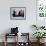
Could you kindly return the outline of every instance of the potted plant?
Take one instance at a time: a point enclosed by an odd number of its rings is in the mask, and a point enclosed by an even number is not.
[[[46,36],[45,34],[46,34],[45,32],[36,32],[33,34],[37,39],[38,43],[40,43],[40,41],[42,38],[46,38],[43,36]]]

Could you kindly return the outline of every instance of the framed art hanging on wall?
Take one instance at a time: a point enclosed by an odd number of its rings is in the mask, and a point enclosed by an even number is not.
[[[26,18],[26,7],[11,7],[10,10],[10,19],[13,20],[25,20]]]

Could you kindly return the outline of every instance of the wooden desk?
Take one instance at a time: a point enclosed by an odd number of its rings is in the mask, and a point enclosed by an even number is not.
[[[7,33],[5,35],[5,46],[7,46],[8,43],[7,40],[8,37],[6,36],[17,36],[17,43],[16,41],[17,44],[14,46],[18,46],[18,32],[17,34],[13,34]]]
[[[17,37],[17,41],[15,46],[19,46],[18,37],[18,33],[13,35],[14,34],[6,33],[5,36],[5,46],[9,45],[8,44],[7,39],[8,37],[6,36],[17,36],[16,39]],[[26,41],[26,46],[30,46],[29,37],[29,33],[21,33],[21,36],[24,36],[22,37],[26,36],[27,42]],[[23,42],[22,41],[22,43],[23,43]]]

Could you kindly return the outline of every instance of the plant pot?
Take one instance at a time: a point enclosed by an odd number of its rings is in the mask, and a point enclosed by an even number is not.
[[[40,39],[37,39],[37,43],[40,43]]]
[[[43,43],[45,39],[37,39],[37,43],[41,44],[42,43]]]
[[[40,39],[40,43],[44,43],[44,40],[46,39]]]

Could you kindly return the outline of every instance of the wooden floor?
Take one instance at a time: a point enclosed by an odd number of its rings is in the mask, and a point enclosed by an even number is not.
[[[10,42],[10,44],[9,42],[7,46],[15,46],[15,41],[14,43]],[[30,46],[37,46],[37,43],[32,42],[31,44],[30,42]],[[0,46],[4,46],[4,45],[3,41],[2,44],[0,41]],[[45,43],[41,46],[46,46],[46,43]],[[22,45],[21,44],[21,46],[22,46]],[[24,46],[25,46],[25,45],[24,44]]]

